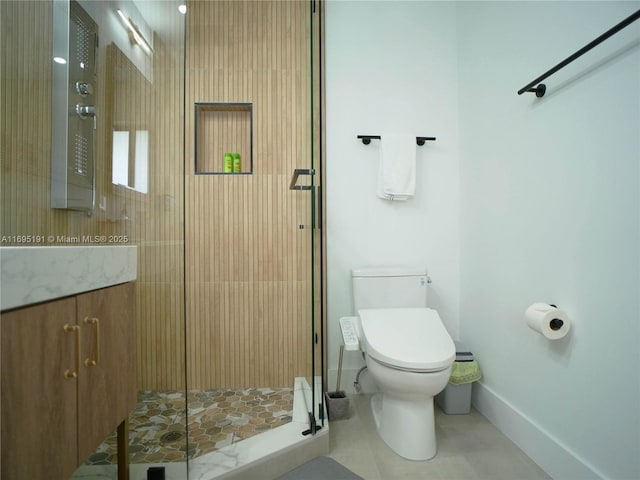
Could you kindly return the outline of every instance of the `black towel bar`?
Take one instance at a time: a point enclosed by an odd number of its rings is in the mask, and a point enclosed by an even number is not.
[[[555,73],[587,52],[610,37],[640,18],[640,9],[604,33],[546,72],[520,89],[518,95],[527,92],[535,93],[537,97],[543,97],[546,91],[546,86],[540,82]]]
[[[372,139],[376,139],[380,140],[382,136],[376,135],[358,135],[357,138],[362,140],[363,145],[369,145]],[[425,144],[425,141],[435,141],[437,137],[416,137],[416,141],[417,145],[421,146]]]

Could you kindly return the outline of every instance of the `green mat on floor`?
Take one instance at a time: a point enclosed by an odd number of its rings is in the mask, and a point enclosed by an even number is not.
[[[334,460],[328,457],[318,457],[292,470],[278,478],[278,480],[364,480],[363,478],[355,474]]]

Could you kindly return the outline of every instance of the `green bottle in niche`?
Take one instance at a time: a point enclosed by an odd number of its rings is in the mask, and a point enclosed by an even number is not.
[[[233,171],[233,158],[231,153],[225,153],[224,158],[224,167],[223,172],[226,173],[232,173]]]
[[[237,173],[242,171],[241,158],[240,154],[236,152],[236,153],[233,154],[233,173]]]

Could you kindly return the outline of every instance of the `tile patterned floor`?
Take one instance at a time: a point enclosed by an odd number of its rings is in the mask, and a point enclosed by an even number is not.
[[[194,458],[290,422],[292,418],[293,404],[293,388],[250,388],[236,390],[220,389],[188,392],[189,403],[188,436],[185,430],[186,414],[184,393],[173,391],[139,391],[139,402],[129,418],[130,436],[130,463],[146,463],[184,461],[187,457]],[[116,436],[114,432],[87,460],[86,465],[102,465],[116,463]]]
[[[285,424],[292,420],[293,406],[293,389],[252,388],[240,390],[219,390],[200,392],[191,392],[189,399],[189,450],[190,458],[196,457]]]

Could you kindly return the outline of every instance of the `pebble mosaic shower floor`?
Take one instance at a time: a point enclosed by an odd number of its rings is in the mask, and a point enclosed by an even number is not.
[[[138,404],[129,417],[129,439],[130,463],[155,463],[185,461],[187,456],[193,458],[212,452],[223,447],[285,424],[291,421],[293,408],[293,388],[249,388],[236,390],[222,389],[199,391],[189,391],[189,410],[188,443],[185,430],[185,393],[173,391],[139,391]],[[87,465],[116,464],[116,435],[114,431],[87,461]]]

